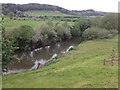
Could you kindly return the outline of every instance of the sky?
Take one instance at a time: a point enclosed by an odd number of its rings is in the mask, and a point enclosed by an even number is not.
[[[0,3],[10,3],[21,4],[34,3],[47,4],[54,5],[62,7],[66,9],[73,10],[83,10],[92,9],[98,11],[113,12],[118,12],[118,3],[120,0],[0,0]]]

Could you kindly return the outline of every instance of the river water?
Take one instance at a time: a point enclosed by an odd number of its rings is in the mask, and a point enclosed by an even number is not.
[[[45,63],[55,58],[59,55],[63,53],[63,54],[68,52],[70,48],[73,48],[78,45],[81,41],[80,39],[76,38],[72,39],[68,41],[65,41],[59,42],[53,45],[48,46],[34,49],[33,51],[21,51],[17,52],[18,57],[19,55],[20,60],[18,61],[12,61],[9,65],[8,72],[4,73],[5,74],[9,74],[13,73],[22,72],[28,70],[36,69],[38,65],[38,63],[40,63],[44,65]]]

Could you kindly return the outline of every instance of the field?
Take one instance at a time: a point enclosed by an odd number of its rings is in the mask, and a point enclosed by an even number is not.
[[[32,16],[70,16],[72,15],[62,13],[58,11],[27,11],[24,13]]]
[[[76,47],[75,50],[71,50],[71,51],[61,56],[56,60],[57,62],[53,64],[47,65],[49,66],[44,66],[41,68],[37,70],[35,70],[14,74],[3,76],[3,88],[54,88],[71,88],[69,87],[78,88],[117,88],[118,86],[118,66],[117,61],[115,62],[113,66],[111,66],[111,62],[110,64],[108,61],[106,65],[103,65],[103,59],[108,59],[112,52],[112,49],[115,49],[116,53],[115,51],[116,55],[118,52],[117,53],[118,47],[117,49],[118,41],[118,36],[117,36],[111,39],[107,39],[101,40],[97,39],[92,41],[87,41],[83,42]]]
[[[29,25],[33,27],[37,26],[37,24],[38,26],[40,22],[32,20],[11,20],[7,18],[5,18],[3,25],[4,27],[8,29],[17,27],[23,25]]]
[[[34,28],[38,27],[40,24],[45,23],[49,21],[51,21],[55,24],[56,23],[64,23],[64,21],[54,20],[47,20],[45,21],[41,20],[39,21],[30,19],[26,20],[20,19],[22,20],[10,20],[9,18],[5,18],[4,21],[4,23],[2,23],[3,27],[5,27],[7,29],[15,28],[20,26],[23,25],[28,25]],[[66,22],[71,25],[75,22]]]

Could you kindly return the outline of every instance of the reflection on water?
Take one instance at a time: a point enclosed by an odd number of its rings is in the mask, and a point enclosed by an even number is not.
[[[20,58],[20,61],[14,61],[9,64],[9,69],[8,73],[14,73],[23,71],[27,70],[36,69],[38,64],[38,63],[42,63],[44,65],[46,61],[51,60],[57,57],[59,54],[68,52],[69,50],[70,49],[79,44],[80,43],[80,39],[74,39],[67,41],[63,41],[50,46],[43,47],[35,49],[32,51],[24,51],[26,52],[21,51],[17,52],[17,54]]]

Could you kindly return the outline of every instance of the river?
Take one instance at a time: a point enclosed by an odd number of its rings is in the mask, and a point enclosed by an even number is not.
[[[7,72],[3,74],[8,74],[22,72],[28,70],[36,69],[38,65],[38,63],[41,63],[43,65],[47,62],[54,59],[55,58],[59,55],[63,53],[63,54],[68,52],[70,48],[73,48],[78,45],[81,41],[81,40],[77,38],[73,38],[75,39],[72,39],[68,41],[64,41],[56,43],[56,44],[44,47],[37,48],[32,51],[20,51],[16,53],[20,59],[19,61],[12,61],[9,65],[8,72]]]

